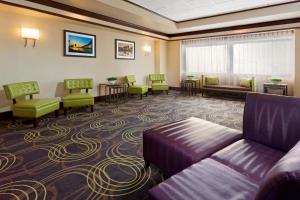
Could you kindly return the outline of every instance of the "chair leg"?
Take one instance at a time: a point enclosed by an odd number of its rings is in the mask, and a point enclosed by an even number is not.
[[[146,97],[148,97],[148,92],[146,92]]]
[[[143,98],[143,94],[141,94],[140,97],[141,100]]]
[[[167,96],[169,92],[170,91],[166,90]]]
[[[12,119],[12,124],[15,125],[16,123],[16,117],[13,116]]]
[[[38,127],[39,125],[39,120],[40,122],[39,118],[35,118],[34,121],[34,128]]]
[[[55,110],[55,118],[58,118],[59,114],[59,110]]]
[[[67,116],[67,108],[64,108],[64,115]]]
[[[91,112],[94,112],[94,106],[92,105],[89,107],[91,108]]]

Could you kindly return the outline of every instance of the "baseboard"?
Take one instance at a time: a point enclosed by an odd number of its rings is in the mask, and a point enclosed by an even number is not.
[[[1,112],[0,115],[0,120],[2,121],[3,120],[12,119],[12,111],[4,111],[6,112]]]
[[[179,87],[169,87],[170,90],[181,91],[181,88]]]

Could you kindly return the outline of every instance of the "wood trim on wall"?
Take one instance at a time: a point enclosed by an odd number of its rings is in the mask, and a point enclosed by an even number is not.
[[[138,30],[156,34],[170,39],[165,39],[158,37],[153,36],[124,29],[98,23],[84,20],[71,17],[60,14],[26,6],[18,4],[8,2],[0,0],[0,3],[4,4],[23,8],[32,10],[51,15],[68,19],[81,22],[87,23],[100,26],[117,30],[131,33],[145,36],[163,40],[172,40],[173,37],[175,40],[182,40],[180,39],[175,39],[174,37],[181,37],[188,36],[205,34],[222,32],[229,31],[267,27],[279,25],[291,24],[296,23],[300,23],[300,18],[285,19],[281,20],[266,22],[255,23],[244,25],[232,26],[228,27],[211,29],[196,31],[185,32],[172,34],[163,33],[152,29],[147,28],[127,22],[106,16],[88,11],[50,0],[24,0],[27,1],[32,2],[58,9],[70,12],[101,20],[121,25],[133,28]],[[198,35],[197,38],[201,38]]]
[[[22,8],[35,11],[42,13],[47,14],[54,16],[63,18],[80,22],[86,23],[103,27],[126,32],[135,34],[149,37],[153,38],[167,41],[167,39],[162,38],[151,35],[141,33],[124,29],[111,26],[98,23],[84,20],[68,16],[52,12],[39,9],[26,6],[9,2],[8,2],[1,0],[0,1],[0,3],[3,4],[16,7]],[[167,34],[163,35],[160,35],[166,37]],[[161,34],[156,34],[159,35]],[[139,30],[138,28],[137,30]]]
[[[100,14],[86,10],[75,7],[61,3],[51,0],[25,0],[27,1],[35,3],[54,8],[85,16],[89,17],[108,22],[117,24],[144,31],[160,35],[165,36],[167,36],[167,34],[159,31],[142,26],[128,22],[114,18]]]
[[[274,21],[266,22],[255,23],[251,24],[234,26],[226,27],[222,28],[210,29],[197,31],[187,32],[174,34],[170,34],[167,36],[171,37],[175,37],[186,36],[204,34],[215,33],[220,32],[231,31],[245,29],[249,29],[265,27],[280,25],[291,24],[298,23],[300,22],[300,18],[295,18],[291,19],[287,19]]]

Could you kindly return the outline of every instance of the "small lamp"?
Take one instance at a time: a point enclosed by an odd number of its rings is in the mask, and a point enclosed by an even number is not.
[[[147,46],[144,46],[145,55],[147,55],[148,56],[151,52],[151,46],[145,45]]]
[[[24,37],[25,41],[24,47],[28,46],[27,45],[28,39],[34,40],[33,41],[33,46],[32,46],[34,49],[36,42],[36,40],[39,39],[39,30],[37,29],[26,28],[22,27],[21,31],[21,35],[23,39]]]

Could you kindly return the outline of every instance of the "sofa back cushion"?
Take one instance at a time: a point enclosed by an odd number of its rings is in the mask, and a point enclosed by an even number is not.
[[[163,74],[150,74],[149,76],[149,80],[153,82],[158,82],[165,81],[165,75]]]
[[[219,78],[217,77],[205,77],[205,85],[218,85],[219,83]]]
[[[240,81],[240,86],[250,88],[251,86],[251,79],[243,78],[241,78]]]
[[[29,82],[24,82],[8,84],[3,86],[4,88],[5,93],[8,99],[15,99],[15,98],[28,95],[37,94],[39,93],[39,87],[37,82],[35,81],[31,81]]]
[[[78,89],[92,89],[93,87],[93,79],[86,78],[84,79],[65,79],[64,81],[64,85],[65,89],[69,90]]]
[[[243,130],[244,138],[281,150],[285,152],[289,151],[300,139],[300,98],[283,96],[263,94],[254,93],[250,93],[247,95],[244,113],[243,126]]]
[[[128,75],[126,76],[126,80],[129,86],[130,85],[135,85],[133,84],[137,81],[136,80],[134,75]]]
[[[266,175],[260,185],[259,191],[256,196],[256,200],[270,200],[293,199],[300,199],[300,141],[291,150],[274,165]]]

